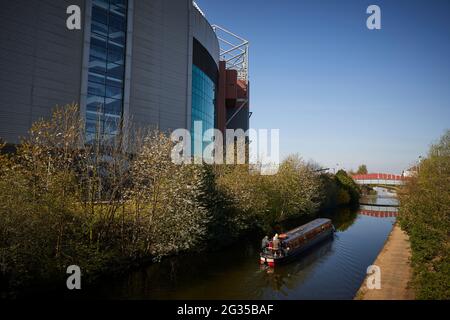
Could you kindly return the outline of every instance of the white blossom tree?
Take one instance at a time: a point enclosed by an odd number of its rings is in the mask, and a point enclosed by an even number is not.
[[[134,229],[133,239],[141,243],[145,252],[158,258],[165,255],[194,248],[199,245],[205,234],[209,218],[208,210],[203,207],[199,199],[202,194],[204,168],[196,165],[174,164],[171,160],[170,156],[173,144],[167,135],[157,131],[152,131],[145,138],[141,149],[134,160],[131,167],[131,174],[133,185],[128,194],[129,201],[132,205],[136,224],[142,227]]]

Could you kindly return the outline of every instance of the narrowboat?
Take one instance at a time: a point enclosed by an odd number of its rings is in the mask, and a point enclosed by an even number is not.
[[[287,262],[309,248],[322,241],[333,236],[335,230],[331,220],[324,218],[318,218],[308,223],[291,230],[278,236],[280,245],[278,250],[274,250],[272,246],[272,240],[264,249],[263,247],[260,256],[260,263],[273,267],[276,265]]]

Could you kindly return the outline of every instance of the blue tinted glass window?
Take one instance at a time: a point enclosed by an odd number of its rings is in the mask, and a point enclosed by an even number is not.
[[[118,78],[112,77],[108,75],[106,78],[106,85],[108,86],[123,87],[123,80],[122,78]]]
[[[205,136],[206,131],[214,128],[215,116],[215,98],[216,90],[215,83],[203,72],[197,66],[193,65],[192,74],[192,101],[191,124],[191,141],[193,153],[194,156],[199,156],[206,146],[203,140],[211,139],[211,135]],[[196,121],[200,121],[202,125],[202,132],[197,132],[194,131]],[[194,150],[195,144],[199,144],[202,146],[201,150]]]
[[[126,12],[126,1],[122,0],[112,0],[111,2],[110,0],[111,6],[110,8],[111,12],[112,12],[119,15],[125,16]]]
[[[107,72],[108,76],[112,78],[123,79],[124,75],[124,67],[125,66],[112,63],[108,63],[107,66]]]
[[[86,137],[88,143],[95,139],[108,139],[113,137],[117,134],[120,127],[122,112],[123,114],[123,90],[126,34],[127,24],[127,0],[93,0],[92,5],[91,42],[90,47],[88,81],[88,93],[86,109]]]
[[[108,9],[102,8],[96,5],[94,5],[92,9],[92,21],[97,22],[106,26],[108,25]]]
[[[111,1],[107,0],[93,0],[93,5],[107,10],[109,9],[109,2]]]
[[[107,98],[105,100],[105,112],[109,114],[114,115],[120,116],[122,112],[122,100]]]
[[[122,97],[122,88],[120,87],[106,86],[106,97],[108,97],[116,99],[121,99]]]
[[[123,64],[124,62],[124,48],[113,43],[110,43],[108,47],[108,61],[111,62],[118,64]]]
[[[108,39],[104,36],[93,34],[91,37],[91,46],[96,46],[105,50],[106,50]]]
[[[109,20],[109,29],[113,31],[126,31],[126,21],[125,17],[120,15],[114,14],[111,12],[110,11]]]
[[[106,72],[106,61],[102,61],[102,60],[97,58],[91,57],[89,64],[89,72],[91,73],[95,73],[100,75],[104,75]]]
[[[113,135],[117,134],[117,132],[120,122],[120,117],[113,115],[106,115],[104,121],[104,129],[106,134],[109,135]]]
[[[106,85],[93,82],[88,82],[88,93],[94,95],[100,96],[104,96],[105,94],[105,86]]]
[[[107,52],[106,48],[99,47],[94,45],[91,45],[90,50],[90,61],[96,60],[96,59],[101,61],[103,62],[106,60]]]
[[[86,110],[92,112],[96,112],[101,111],[104,105],[104,97],[102,96],[89,95],[87,99],[87,103]]]

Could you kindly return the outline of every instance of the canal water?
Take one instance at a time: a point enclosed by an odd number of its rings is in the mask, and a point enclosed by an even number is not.
[[[259,255],[260,237],[252,237],[219,252],[199,254],[166,259],[159,263],[132,272],[125,276],[103,282],[88,290],[89,296],[94,298],[139,299],[353,299],[365,277],[367,267],[373,263],[389,234],[395,221],[395,217],[379,217],[375,213],[373,216],[365,210],[363,215],[356,209],[343,208],[321,214],[332,219],[336,229],[334,238],[315,246],[291,263],[270,269],[259,265]],[[364,199],[373,204],[396,204],[396,199],[389,197]],[[287,230],[295,226],[296,221],[276,227]]]

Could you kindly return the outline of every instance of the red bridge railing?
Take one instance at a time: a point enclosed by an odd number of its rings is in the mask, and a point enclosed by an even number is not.
[[[370,174],[360,174],[354,175],[351,177],[355,180],[406,180],[404,176],[392,174],[378,173],[372,173]]]

